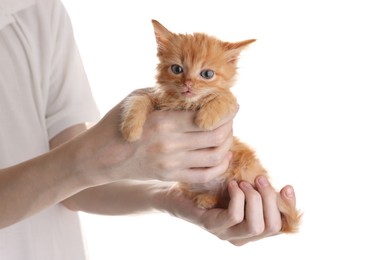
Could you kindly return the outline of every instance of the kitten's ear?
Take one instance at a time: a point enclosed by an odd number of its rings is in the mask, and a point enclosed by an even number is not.
[[[248,39],[250,40],[246,40],[238,42],[231,43],[229,42],[225,42],[225,49],[227,50],[227,54],[228,62],[235,63],[236,63],[242,50],[244,49],[250,44],[256,41],[256,39]]]
[[[164,47],[170,40],[173,35],[174,34],[167,29],[161,24],[156,20],[152,20],[152,22],[156,39],[157,44],[159,49]]]

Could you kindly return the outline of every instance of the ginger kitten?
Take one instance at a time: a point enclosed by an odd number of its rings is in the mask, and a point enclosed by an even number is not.
[[[149,113],[154,110],[190,110],[197,111],[195,122],[199,127],[206,130],[211,129],[222,119],[236,110],[237,102],[230,89],[235,82],[237,71],[237,62],[241,51],[256,39],[252,39],[238,42],[225,42],[204,33],[184,34],[176,34],[171,32],[157,21],[152,20],[158,48],[157,83],[155,87],[134,93],[126,98],[123,109],[122,133],[125,139],[130,142],[140,138],[145,121]],[[254,185],[255,178],[260,175],[267,176],[267,172],[263,167],[251,148],[234,137],[234,142],[231,148],[233,155],[226,173],[219,179],[209,184],[193,184],[180,183],[180,187],[185,195],[193,199],[200,208],[226,207],[228,199],[227,188],[227,183],[232,180],[240,181],[244,180]],[[301,215],[297,209],[289,207],[280,197],[278,203],[282,216],[282,232],[290,233],[298,231]]]

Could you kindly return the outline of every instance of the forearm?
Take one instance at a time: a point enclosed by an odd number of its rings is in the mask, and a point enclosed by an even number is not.
[[[71,159],[71,155],[67,154],[66,148],[60,150],[56,150],[12,167],[0,170],[0,228],[8,226],[34,214],[50,206],[55,204],[87,187],[86,183],[74,168],[75,162],[70,163]]]
[[[81,211],[95,214],[110,215],[126,215],[151,212],[165,211],[163,204],[163,199],[165,195],[170,188],[172,184],[155,181],[122,181],[90,188],[83,191],[63,201],[63,204],[73,211]]]
[[[104,138],[96,138],[93,134],[85,135],[86,126],[83,124],[79,124],[66,129],[51,140],[50,143],[51,151],[40,156],[8,168],[0,170],[0,228],[8,226],[35,214],[46,208],[56,204],[77,193],[87,188],[108,183],[116,180],[101,171],[102,165],[98,163],[103,161],[92,144],[96,143],[95,139],[104,140]],[[72,139],[72,142],[66,142]]]

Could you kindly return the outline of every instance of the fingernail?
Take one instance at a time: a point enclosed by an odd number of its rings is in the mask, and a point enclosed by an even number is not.
[[[264,176],[260,176],[259,178],[258,176],[257,182],[258,180],[258,184],[262,187],[265,187],[269,185],[269,183],[266,177]]]
[[[234,180],[233,180],[229,182],[229,185],[232,187],[237,187],[238,185],[236,181]]]
[[[248,183],[244,181],[240,183],[240,186],[244,189],[250,189],[252,186]]]
[[[285,191],[286,196],[289,198],[293,198],[294,196],[294,189],[291,187],[287,187]]]

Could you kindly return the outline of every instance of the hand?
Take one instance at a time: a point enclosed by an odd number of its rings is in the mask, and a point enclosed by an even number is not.
[[[95,168],[89,172],[98,173],[103,176],[119,179],[150,180],[177,181],[192,183],[203,183],[215,178],[226,170],[231,156],[229,149],[232,143],[232,120],[235,115],[231,115],[210,131],[203,131],[194,124],[195,112],[179,111],[153,111],[147,118],[141,138],[131,143],[124,141],[119,129],[121,114],[121,103],[114,108],[97,124],[86,134],[90,136],[90,151],[83,154],[89,154],[92,158],[86,158],[85,162]]]
[[[231,200],[227,209],[222,209],[218,208],[207,210],[200,209],[190,200],[184,197],[179,190],[174,187],[168,192],[166,206],[171,214],[178,217],[200,226],[221,239],[226,240],[235,245],[240,246],[252,241],[256,241],[263,238],[279,234],[282,227],[280,212],[277,205],[277,197],[279,196],[288,203],[295,206],[296,201],[294,193],[293,187],[288,185],[283,188],[278,194],[268,182],[266,178],[258,177],[254,188],[248,183],[242,181],[239,185],[236,181],[229,182],[228,189]]]

